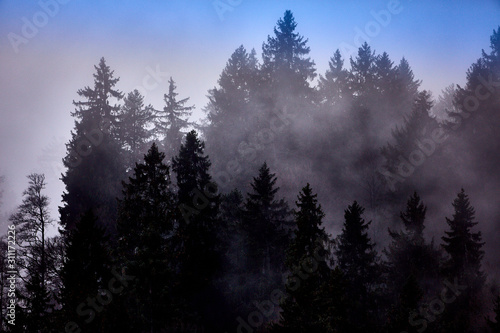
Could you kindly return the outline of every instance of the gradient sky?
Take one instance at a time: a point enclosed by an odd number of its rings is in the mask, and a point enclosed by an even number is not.
[[[385,10],[392,1],[279,1],[224,0],[192,1],[107,1],[59,0],[67,3],[47,7],[55,11],[52,16],[42,14],[44,5],[55,1],[0,0],[0,175],[6,175],[3,212],[8,212],[21,202],[22,192],[27,186],[26,175],[32,172],[46,173],[52,218],[58,219],[57,207],[64,187],[59,178],[63,170],[61,160],[74,123],[69,113],[73,110],[72,101],[78,99],[77,90],[93,83],[94,66],[103,55],[120,80],[117,87],[126,93],[141,85],[148,72],[157,68],[165,75],[171,75],[177,83],[180,98],[189,97],[196,108],[192,118],[197,119],[203,116],[202,108],[207,104],[206,91],[215,86],[219,75],[231,53],[242,43],[248,50],[255,48],[260,58],[262,45],[286,9],[291,9],[298,24],[297,31],[308,39],[312,58],[319,74],[324,74],[329,59],[336,49],[349,44],[354,46],[357,31],[374,26],[373,12]],[[387,24],[369,32],[369,44],[378,53],[387,52],[396,64],[403,56],[407,58],[417,78],[423,81],[422,87],[431,90],[436,98],[442,89],[452,83],[464,84],[467,68],[481,56],[481,49],[489,50],[489,37],[500,24],[500,0],[464,1],[420,1],[402,0],[398,4],[399,13],[393,14]],[[25,20],[41,26],[15,50],[9,39],[11,33],[21,36]],[[146,92],[146,103],[151,103],[157,108],[163,107],[162,97],[168,87],[167,78],[156,87]],[[216,11],[215,3],[228,6],[224,12]]]

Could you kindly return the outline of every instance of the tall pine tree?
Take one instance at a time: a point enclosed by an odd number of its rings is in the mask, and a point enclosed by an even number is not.
[[[131,323],[135,329],[145,329],[157,332],[168,323],[171,323],[176,314],[172,308],[172,298],[173,266],[172,261],[174,257],[171,240],[173,233],[175,201],[172,192],[169,167],[163,162],[165,155],[159,152],[157,145],[153,144],[144,158],[144,162],[136,165],[133,176],[129,177],[129,181],[123,184],[123,199],[119,201],[118,238],[119,259],[127,268],[127,272],[134,277],[133,286],[128,289],[128,295],[131,306],[126,307],[130,310],[129,315],[135,319]],[[164,315],[170,313],[169,317]]]
[[[119,140],[124,150],[126,166],[128,170],[133,169],[135,163],[140,161],[148,148],[147,145],[152,135],[151,126],[153,119],[153,109],[151,105],[144,105],[144,97],[140,94],[138,90],[134,90],[124,98],[123,105],[120,109],[118,115],[119,125],[117,132]]]
[[[444,315],[444,321],[446,329],[450,331],[465,332],[469,332],[478,326],[478,322],[483,320],[480,315],[482,310],[482,294],[485,281],[485,275],[481,268],[481,264],[484,253],[481,232],[473,232],[472,228],[478,224],[475,221],[475,210],[471,205],[468,197],[463,188],[458,194],[453,203],[454,213],[451,219],[446,218],[449,229],[442,238],[443,241],[442,246],[446,252],[447,257],[443,265],[443,272],[447,279],[456,281],[466,287],[456,301],[447,308]]]
[[[344,215],[345,221],[343,227],[342,232],[338,237],[335,252],[338,267],[342,270],[347,279],[347,295],[352,301],[352,308],[349,315],[349,322],[353,325],[352,332],[360,332],[365,330],[369,327],[375,326],[376,320],[374,317],[375,307],[375,288],[379,282],[378,279],[379,271],[377,254],[373,244],[367,232],[371,221],[366,223],[362,216],[365,209],[355,202],[347,208]]]
[[[176,91],[177,87],[171,76],[170,78],[169,83],[168,93],[164,94],[164,99],[165,105],[162,110],[156,110],[155,125],[155,131],[159,134],[162,139],[163,147],[168,158],[174,157],[181,145],[182,138],[185,133],[183,131],[191,124],[188,120],[195,106],[186,106],[186,104],[189,100],[189,98],[179,99],[177,98],[178,94]]]
[[[71,115],[76,118],[71,140],[67,145],[67,154],[63,161],[64,165],[67,169],[61,178],[66,188],[62,196],[63,206],[59,208],[62,225],[69,230],[73,229],[84,213],[92,208],[100,221],[113,236],[116,232],[115,226],[116,216],[116,199],[120,193],[120,184],[125,175],[125,168],[120,144],[117,139],[117,115],[119,108],[115,103],[123,97],[122,93],[114,88],[119,79],[114,77],[114,73],[102,58],[95,70],[93,87],[88,87],[78,90],[78,95],[84,100],[72,103],[77,107]]]
[[[287,10],[282,18],[278,20],[277,25],[274,30],[274,36],[268,36],[267,42],[263,44],[263,55],[262,73],[266,81],[277,98],[284,98],[288,95],[292,96],[297,95],[305,97],[310,97],[312,90],[308,81],[314,79],[316,75],[313,61],[308,56],[310,49],[307,45],[308,40],[295,31],[297,24],[291,11]]]
[[[193,130],[187,134],[184,142],[181,146],[178,155],[172,159],[172,168],[176,175],[178,206],[178,215],[175,242],[176,250],[178,254],[180,292],[187,302],[188,310],[184,319],[203,326],[208,331],[217,330],[217,317],[223,314],[215,312],[220,296],[215,288],[214,281],[221,268],[225,248],[223,240],[221,239],[222,225],[218,217],[220,197],[218,193],[217,185],[213,182],[209,172],[211,163],[208,157],[204,153],[204,143],[198,137],[197,133]]]
[[[324,215],[321,206],[317,201],[317,195],[312,193],[311,187],[308,183],[299,194],[297,203],[297,210],[294,214],[296,226],[295,235],[287,252],[286,264],[290,274],[286,286],[286,296],[281,305],[282,309],[280,325],[275,327],[276,332],[327,332],[328,322],[324,318],[328,315],[333,316],[338,314],[329,313],[333,305],[325,301],[325,292],[329,286],[331,271],[327,264],[328,252],[328,237],[322,226]],[[340,300],[336,299],[337,305]]]
[[[253,299],[259,299],[270,293],[274,289],[281,286],[281,277],[285,270],[284,262],[286,249],[288,248],[290,235],[289,208],[284,199],[277,199],[276,195],[279,189],[276,185],[277,177],[272,173],[265,162],[259,170],[258,176],[253,178],[251,185],[252,191],[248,193],[244,205],[242,226],[245,239],[245,250],[247,254],[247,271],[253,278],[248,280],[253,284]]]

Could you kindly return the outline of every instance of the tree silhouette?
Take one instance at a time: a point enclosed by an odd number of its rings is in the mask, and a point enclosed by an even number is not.
[[[159,152],[157,147],[154,143],[144,157],[144,162],[136,165],[133,176],[129,177],[128,182],[123,182],[123,199],[119,201],[118,222],[118,239],[119,259],[127,268],[128,274],[134,276],[133,287],[128,288],[128,300],[132,305],[127,307],[130,315],[135,320],[130,324],[143,329],[157,331],[166,323],[171,322],[175,313],[170,307],[172,303],[172,286],[174,266],[172,260],[175,256],[172,249],[171,240],[175,218],[175,202],[171,187],[170,168],[163,162],[165,155]],[[168,311],[172,316],[163,315]]]
[[[169,82],[168,93],[164,94],[164,99],[165,105],[162,110],[156,110],[155,126],[155,130],[162,138],[163,146],[167,156],[170,158],[176,154],[180,147],[183,135],[186,134],[182,131],[192,124],[187,120],[195,106],[188,106],[184,105],[189,101],[189,98],[185,98],[180,100],[177,99],[178,94],[176,91],[177,87],[171,76]]]
[[[92,209],[106,229],[113,237],[116,232],[115,226],[116,216],[116,199],[120,193],[120,182],[125,176],[125,167],[119,142],[117,140],[117,131],[119,106],[111,104],[120,100],[123,96],[121,92],[114,88],[119,79],[114,77],[114,73],[106,63],[102,57],[94,75],[94,88],[86,87],[77,91],[83,101],[73,102],[76,108],[72,115],[75,119],[75,128],[70,141],[66,146],[68,155],[62,160],[67,170],[62,176],[62,180],[65,185],[65,191],[62,196],[63,206],[59,208],[61,223],[68,230],[73,229],[82,216],[87,210]]]

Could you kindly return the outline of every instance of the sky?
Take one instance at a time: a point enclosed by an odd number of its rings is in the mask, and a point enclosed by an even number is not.
[[[189,0],[136,1],[52,0],[31,1],[19,0],[0,0],[0,174],[5,176],[3,204],[0,215],[4,217],[21,202],[23,190],[27,187],[27,175],[33,172],[45,173],[52,217],[56,220],[64,186],[59,179],[64,170],[61,162],[74,122],[70,114],[74,108],[71,101],[78,100],[77,90],[93,84],[94,67],[102,56],[120,80],[116,87],[126,93],[138,88],[145,96],[145,101],[158,109],[163,107],[162,96],[168,89],[168,78],[172,76],[178,87],[179,98],[190,97],[190,102],[196,106],[192,120],[204,118],[203,108],[207,103],[207,91],[215,86],[218,78],[232,52],[241,44],[250,51],[254,47],[260,57],[262,44],[273,31],[277,21],[288,8],[292,11],[298,25],[296,31],[307,39],[318,74],[324,74],[330,57],[339,48],[346,60],[364,40],[379,54],[385,51],[396,64],[403,56],[408,60],[417,79],[422,80],[422,88],[430,90],[436,98],[448,84],[465,84],[467,68],[480,57],[482,49],[489,50],[489,37],[500,24],[500,0],[464,1],[385,0],[381,1],[313,1]]]

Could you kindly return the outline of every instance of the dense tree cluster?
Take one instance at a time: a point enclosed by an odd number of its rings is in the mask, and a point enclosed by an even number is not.
[[[0,239],[0,328],[9,332],[327,332],[499,332],[500,297],[486,292],[493,287],[483,266],[486,246],[470,198],[462,188],[447,211],[450,216],[432,224],[443,224],[443,234],[429,232],[428,213],[437,205],[420,199],[447,193],[457,174],[450,170],[446,180],[438,180],[431,170],[448,161],[451,151],[439,146],[446,139],[467,148],[465,169],[478,162],[478,172],[491,173],[497,165],[485,157],[499,152],[498,130],[500,98],[500,27],[491,38],[491,49],[468,70],[466,87],[449,87],[434,108],[431,94],[422,90],[405,57],[396,66],[387,53],[377,54],[364,42],[347,69],[338,49],[330,60],[328,69],[313,86],[317,74],[306,39],[296,32],[297,24],[291,12],[287,10],[263,46],[261,63],[255,51],[239,46],[229,59],[215,87],[208,92],[207,119],[199,134],[189,120],[192,108],[187,98],[179,99],[174,80],[170,78],[161,111],[148,104],[136,89],[126,95],[117,89],[118,80],[103,58],[95,68],[94,85],[77,91],[82,100],[73,102],[75,125],[64,162],[67,169],[61,178],[66,186],[60,211],[59,235],[48,237],[49,229],[58,226],[49,214],[44,175],[30,174],[23,200],[9,221],[15,226],[18,255],[16,326],[9,324],[6,312],[10,292],[8,248],[11,244],[9,236]],[[337,233],[330,235],[326,217],[341,206],[344,214]],[[383,236],[373,231],[374,220],[384,227]],[[479,84],[484,88],[480,99],[475,95]],[[491,184],[499,186],[500,178],[490,178]],[[288,202],[298,193],[293,209]]]

